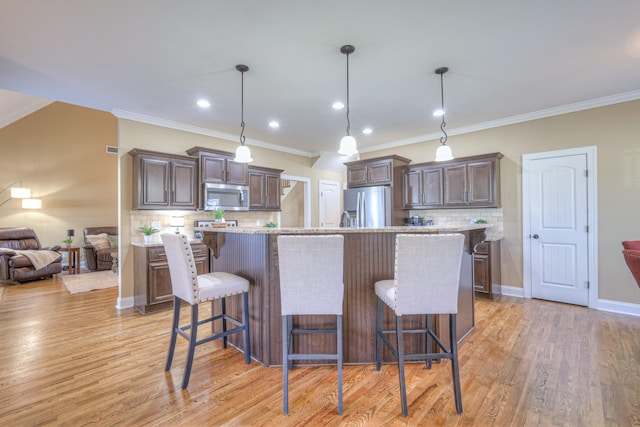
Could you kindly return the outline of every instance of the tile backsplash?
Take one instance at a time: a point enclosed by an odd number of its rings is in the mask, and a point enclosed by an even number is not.
[[[138,231],[138,227],[145,225],[151,225],[152,222],[160,222],[160,233],[174,232],[176,228],[169,225],[170,217],[178,215],[184,216],[184,220],[185,226],[179,229],[181,234],[185,234],[192,239],[194,235],[194,225],[195,221],[210,221],[214,219],[211,212],[158,211],[148,210],[130,210],[131,224],[131,230],[132,242],[143,243],[143,235]],[[239,227],[261,227],[267,222],[272,221],[277,222],[277,212],[248,211],[244,212],[238,212],[231,211],[224,213],[225,220],[236,220]],[[155,233],[153,237],[152,241],[160,241],[159,233]]]
[[[435,225],[471,223],[473,218],[474,220],[482,219],[492,226],[486,229],[487,238],[499,238],[503,237],[503,215],[502,208],[479,208],[477,209],[448,209],[426,210],[411,210],[409,215],[416,215],[424,217],[425,220],[432,219]]]

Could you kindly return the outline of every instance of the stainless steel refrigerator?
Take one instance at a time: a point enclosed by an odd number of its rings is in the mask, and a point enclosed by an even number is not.
[[[344,210],[350,215],[350,223],[344,225],[348,227],[382,227],[392,225],[392,215],[391,188],[388,186],[376,186],[372,187],[367,187],[348,189],[344,190]]]

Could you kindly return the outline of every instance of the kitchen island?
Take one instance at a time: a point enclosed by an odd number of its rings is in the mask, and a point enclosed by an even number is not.
[[[344,362],[354,364],[375,363],[375,326],[376,296],[374,290],[374,282],[394,277],[395,235],[405,233],[461,233],[466,235],[461,270],[457,324],[457,337],[460,341],[474,328],[474,294],[472,271],[472,248],[485,237],[486,224],[467,224],[449,226],[395,227],[373,228],[220,228],[204,227],[196,229],[202,232],[203,240],[211,249],[211,271],[224,271],[244,277],[250,281],[250,333],[252,357],[266,366],[281,365],[281,322],[277,240],[277,235],[324,234],[339,234],[344,236],[344,285],[345,289],[343,318],[344,332]],[[315,353],[335,351],[335,336],[320,336],[307,341],[303,335],[297,341],[296,348]],[[411,335],[406,337],[405,347],[407,352],[427,346],[422,336]],[[324,326],[336,321],[330,316],[304,317],[304,325]],[[226,308],[233,315],[241,314],[241,298],[230,297]],[[405,316],[406,328],[424,324],[424,316]],[[446,342],[448,324],[435,316],[435,327]],[[242,348],[241,339],[229,338],[233,345]],[[385,328],[392,328],[391,316],[385,317]],[[390,355],[385,349],[385,361],[393,361]]]

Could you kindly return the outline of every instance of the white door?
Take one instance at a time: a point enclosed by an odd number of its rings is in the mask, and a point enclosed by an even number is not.
[[[319,210],[320,227],[339,227],[340,213],[340,183],[338,182],[323,180],[319,180]]]
[[[566,303],[589,306],[588,212],[587,207],[588,181],[587,154],[582,154],[535,159],[528,163],[530,182],[530,221],[529,228],[531,291],[531,297]]]

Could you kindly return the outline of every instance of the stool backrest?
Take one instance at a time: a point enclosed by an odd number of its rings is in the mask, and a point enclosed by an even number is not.
[[[190,304],[196,304],[199,300],[197,271],[195,262],[191,247],[188,241],[187,236],[175,234],[162,234],[161,238],[164,245],[170,272],[172,291],[173,295]]]
[[[417,234],[413,235],[399,234],[396,238],[394,285],[395,289],[396,315],[413,314],[457,314],[459,281],[464,239],[464,234]]]
[[[282,315],[311,314],[327,314],[342,315],[344,289],[343,280],[343,264],[344,242],[343,235],[320,235],[308,236],[277,236],[278,250]]]

